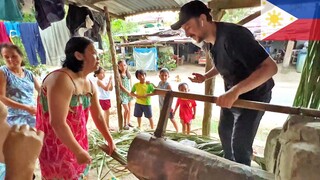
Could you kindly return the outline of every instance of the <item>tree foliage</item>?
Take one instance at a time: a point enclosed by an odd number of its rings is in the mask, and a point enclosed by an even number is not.
[[[255,9],[257,8],[242,8],[240,9],[231,9],[225,10],[226,12],[224,16],[222,17],[221,21],[233,23],[236,23],[248,16],[255,12]]]
[[[120,38],[120,36],[122,36],[126,37],[128,34],[133,33],[138,31],[138,24],[133,22],[126,21],[121,19],[116,19],[111,22],[111,27],[112,33],[114,37],[114,40],[118,41],[122,40]]]
[[[308,49],[308,52],[306,60],[303,69],[300,82],[295,98],[294,102],[294,106],[318,109],[320,108],[320,41],[310,41]]]

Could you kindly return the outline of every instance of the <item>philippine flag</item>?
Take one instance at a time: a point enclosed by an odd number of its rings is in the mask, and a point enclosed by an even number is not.
[[[320,40],[320,0],[262,0],[261,3],[262,10],[261,11],[261,39],[266,40]]]

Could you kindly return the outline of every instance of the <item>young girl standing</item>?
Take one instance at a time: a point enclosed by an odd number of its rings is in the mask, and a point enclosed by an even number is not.
[[[107,126],[111,131],[113,129],[110,129],[109,120],[111,103],[110,98],[110,91],[114,90],[113,89],[112,80],[112,76],[109,77],[108,82],[105,81],[105,70],[101,67],[100,66],[98,70],[94,72],[94,77],[97,77],[97,83],[99,95],[99,102],[101,106],[105,113],[105,118]]]
[[[130,119],[131,109],[132,103],[131,103],[133,98],[132,97],[130,94],[132,85],[131,79],[131,75],[129,71],[127,69],[127,65],[125,61],[124,60],[120,60],[119,62],[118,60],[118,69],[120,76],[121,81],[120,82],[120,93],[121,103],[124,109],[124,115],[123,113],[124,121],[124,129],[128,131],[129,127],[133,127],[130,123]]]
[[[181,120],[182,128],[182,130],[184,134],[190,134],[191,124],[191,120],[194,119],[195,119],[196,109],[196,103],[195,101],[190,99],[178,98],[176,104],[173,115],[177,110],[180,105],[179,115]],[[180,83],[178,87],[178,90],[181,92],[189,92],[189,88],[187,83]]]

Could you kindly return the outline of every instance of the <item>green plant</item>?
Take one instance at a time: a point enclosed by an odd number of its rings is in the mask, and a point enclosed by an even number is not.
[[[177,67],[176,62],[177,61],[172,58],[173,54],[169,52],[158,52],[158,57],[159,55],[157,65],[159,69],[164,68],[166,68],[170,70],[170,71],[176,68]]]
[[[122,165],[118,162],[112,158],[106,155],[99,147],[99,145],[104,144],[104,140],[101,134],[96,130],[92,130],[89,135],[89,153],[92,157],[91,169],[95,169],[98,175],[98,179],[102,179],[109,174],[113,176],[120,177],[129,174],[129,171]],[[187,139],[193,141],[197,144],[196,148],[219,156],[223,156],[222,146],[219,140],[211,138],[195,135],[188,135],[167,131],[165,137],[174,141],[181,142],[179,141]],[[127,131],[111,133],[117,148],[117,159],[121,159],[121,161],[126,161],[129,148],[133,140],[137,135],[141,131],[135,130],[136,131],[126,132]],[[151,133],[154,131],[149,131],[147,132]]]
[[[306,60],[303,69],[299,86],[293,104],[294,106],[311,108],[318,109],[320,108],[320,41],[310,41],[308,48],[308,52]]]

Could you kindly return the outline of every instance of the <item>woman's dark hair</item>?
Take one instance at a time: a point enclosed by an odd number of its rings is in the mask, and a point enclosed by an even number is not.
[[[131,75],[129,71],[128,70],[127,68],[126,71],[126,75],[129,80],[131,77]],[[123,60],[119,60],[117,64],[120,65],[121,63],[125,63],[125,61]],[[118,66],[118,71],[121,78],[123,78],[121,75],[122,73],[119,68]]]
[[[23,58],[23,54],[19,47],[13,44],[9,43],[4,43],[0,45],[0,51],[1,57],[3,57],[2,54],[2,49],[8,48],[6,49],[12,49],[16,51],[21,57],[22,58]],[[24,60],[22,60],[21,65],[22,66],[26,65],[25,64]]]
[[[65,48],[65,52],[66,58],[63,62],[62,67],[65,67],[71,70],[76,73],[82,70],[83,68],[83,64],[84,62],[77,59],[74,54],[75,52],[84,53],[85,49],[89,46],[88,45],[93,43],[91,40],[84,37],[72,37],[67,43]]]
[[[99,67],[98,70],[94,71],[94,77],[98,77],[96,76],[101,73],[102,72],[100,71],[104,69],[101,67]]]
[[[135,73],[136,78],[138,79],[138,76],[139,74],[144,75],[146,76],[146,72],[144,70],[140,69],[141,70],[137,70]]]

